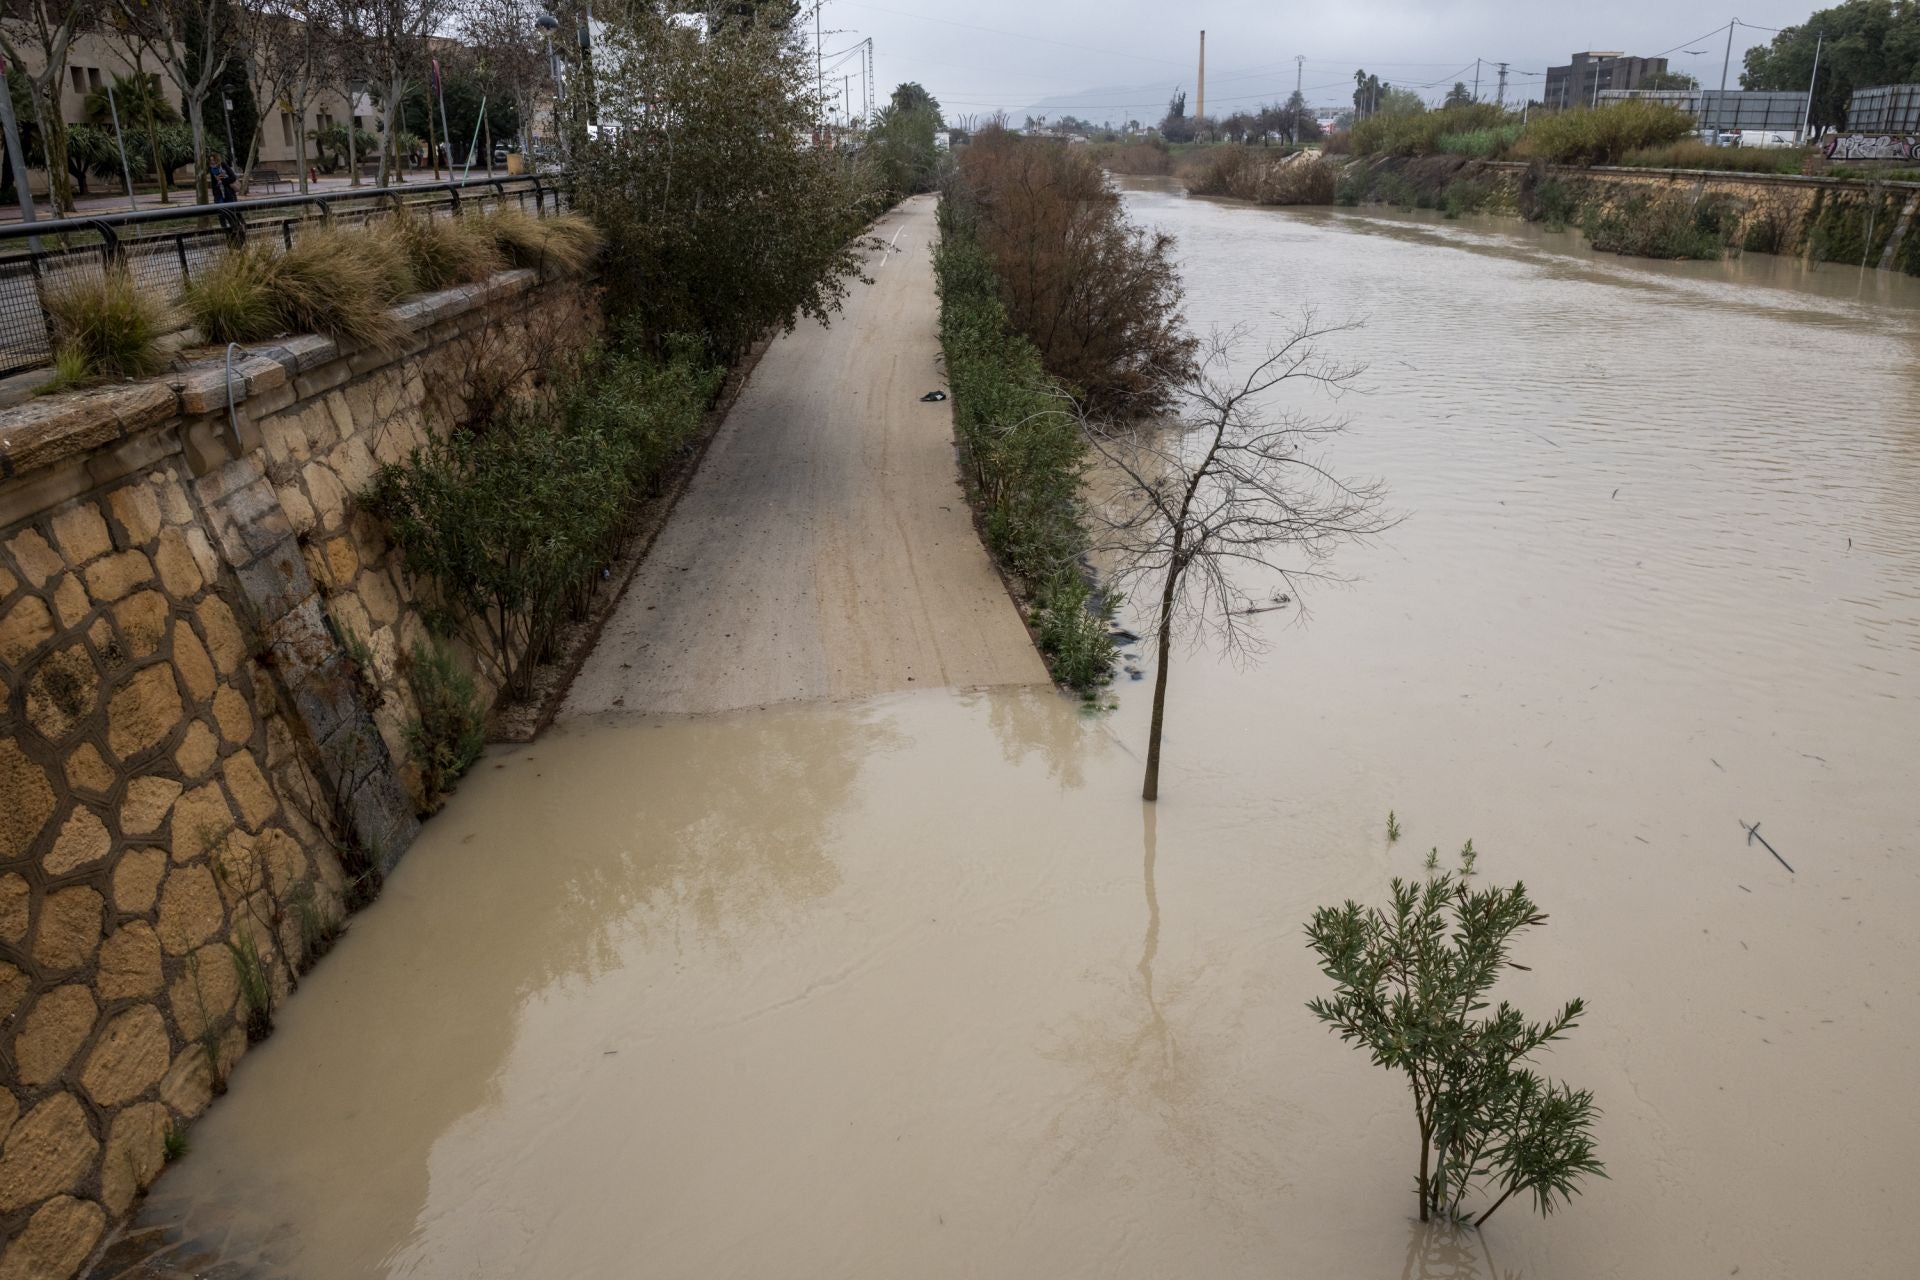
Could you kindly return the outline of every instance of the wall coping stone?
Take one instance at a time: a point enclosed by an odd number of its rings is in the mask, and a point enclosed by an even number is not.
[[[24,477],[117,440],[166,427],[179,419],[210,418],[215,431],[227,433],[228,373],[223,352],[146,382],[100,387],[43,397],[0,411],[0,493]],[[260,396],[269,414],[287,406],[294,391],[268,397],[314,370],[360,353],[354,347],[319,334],[288,337],[236,349],[232,373],[232,398],[235,409]],[[409,336],[532,290],[541,281],[537,270],[508,270],[478,284],[460,286],[408,299],[389,311]],[[241,451],[258,442],[242,436]]]

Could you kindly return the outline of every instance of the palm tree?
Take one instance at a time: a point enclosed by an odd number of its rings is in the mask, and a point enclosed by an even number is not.
[[[158,73],[144,72],[127,75],[116,75],[111,84],[112,106],[117,107],[122,124],[143,119],[149,126],[178,123],[179,112],[166,97],[160,85]],[[86,122],[99,126],[111,127],[113,113],[110,107],[107,87],[90,91],[82,105]]]
[[[142,120],[151,153],[151,165],[159,180],[161,203],[169,203],[168,174],[161,152],[160,126],[179,123],[179,112],[165,95],[157,72],[138,71],[129,75],[117,75],[113,78],[111,103],[104,87],[88,94],[83,103],[83,111],[88,121],[97,125],[111,124],[114,107],[120,112],[122,121]]]

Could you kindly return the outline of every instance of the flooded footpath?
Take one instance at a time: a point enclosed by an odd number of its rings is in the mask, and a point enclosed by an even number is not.
[[[158,1182],[140,1220],[242,1274],[302,1277],[1509,1277],[1906,1276],[1907,1169],[1920,1137],[1920,874],[1913,805],[1920,744],[1920,294],[1913,281],[1760,259],[1680,266],[1601,257],[1521,223],[1229,207],[1147,189],[1128,196],[1137,217],[1178,234],[1194,326],[1245,324],[1271,338],[1302,305],[1367,322],[1338,348],[1370,369],[1330,461],[1387,483],[1402,525],[1339,563],[1356,581],[1261,619],[1270,651],[1250,666],[1176,653],[1161,804],[1137,802],[1148,685],[1122,683],[1116,711],[1092,715],[1045,689],[921,693],[692,718],[576,717],[534,746],[491,752],[192,1132],[193,1152]],[[1487,878],[1523,879],[1553,920],[1526,940],[1505,993],[1536,1014],[1578,993],[1590,1015],[1542,1066],[1597,1093],[1605,1179],[1545,1222],[1511,1206],[1476,1236],[1413,1223],[1416,1138],[1405,1086],[1335,1040],[1303,1007],[1325,989],[1301,933],[1316,905],[1382,897],[1386,880],[1472,837]],[[1759,823],[1794,871],[1748,843],[1740,823]]]

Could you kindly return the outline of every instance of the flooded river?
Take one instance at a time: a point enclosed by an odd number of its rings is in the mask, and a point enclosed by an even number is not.
[[[1178,235],[1195,327],[1249,325],[1256,345],[1305,304],[1366,325],[1339,338],[1339,354],[1370,366],[1331,461],[1386,482],[1402,522],[1375,546],[1342,554],[1351,587],[1310,595],[1311,620],[1267,614],[1265,659],[1238,668],[1202,652],[1176,655],[1161,805],[1137,802],[1147,685],[1123,683],[1114,712],[1091,716],[1048,691],[942,692],[671,721],[577,718],[533,746],[491,754],[193,1132],[193,1153],[158,1182],[143,1219],[262,1274],[308,1277],[1398,1277],[1548,1280],[1909,1275],[1910,1155],[1920,1144],[1920,866],[1913,839],[1920,726],[1920,292],[1912,281],[1763,259],[1679,266],[1605,257],[1515,222],[1230,207],[1149,189],[1128,196],[1137,216]],[[1412,1221],[1416,1137],[1404,1087],[1331,1037],[1302,1007],[1325,988],[1301,940],[1314,906],[1365,897],[1471,836],[1488,878],[1524,878],[1553,921],[1526,941],[1508,995],[1536,1013],[1580,993],[1591,1013],[1544,1067],[1597,1093],[1606,1179],[1547,1221],[1511,1204],[1477,1237],[1425,1231]],[[1745,840],[1757,820],[1794,872]]]

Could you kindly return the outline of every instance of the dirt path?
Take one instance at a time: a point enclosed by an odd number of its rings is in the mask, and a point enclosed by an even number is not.
[[[918,196],[883,218],[875,231],[890,247],[867,264],[872,286],[857,286],[831,328],[808,322],[770,347],[713,443],[697,475],[578,676],[561,718],[602,712],[707,713],[795,701],[840,699],[914,688],[1044,683],[1048,676],[975,533],[956,475],[950,403],[921,403],[919,396],[945,383],[937,362],[937,306],[929,254],[935,230],[933,198]]]

